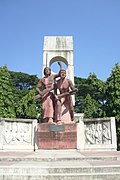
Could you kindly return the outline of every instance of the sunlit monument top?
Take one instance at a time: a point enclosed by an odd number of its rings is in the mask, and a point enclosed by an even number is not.
[[[73,49],[73,37],[71,36],[45,36],[44,39],[44,50],[55,50],[62,51],[60,50],[70,51],[68,50],[72,51]]]

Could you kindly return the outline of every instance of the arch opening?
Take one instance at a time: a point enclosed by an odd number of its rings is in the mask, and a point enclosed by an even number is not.
[[[60,69],[60,68],[57,62],[60,61],[62,62],[62,68],[66,70],[68,69],[68,64],[66,59],[60,56],[57,56],[55,57],[50,60],[50,64],[49,65],[53,73],[58,73]]]

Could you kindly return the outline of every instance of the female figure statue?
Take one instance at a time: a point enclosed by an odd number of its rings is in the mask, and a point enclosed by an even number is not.
[[[41,97],[42,99],[42,114],[43,122],[45,123],[49,122],[47,123],[53,123],[54,113],[54,104],[53,106],[54,100],[54,79],[60,76],[58,75],[60,74],[51,75],[51,69],[49,67],[45,67],[44,72],[44,77],[41,79],[39,81],[37,85],[36,89]],[[58,63],[60,67],[61,70],[61,62],[58,62]],[[41,91],[41,86],[43,89],[43,91]]]

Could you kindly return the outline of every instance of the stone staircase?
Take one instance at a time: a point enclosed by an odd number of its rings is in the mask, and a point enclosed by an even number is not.
[[[120,152],[79,152],[75,150],[41,150],[43,151],[33,152],[0,152],[0,180],[104,180],[119,180],[120,178]]]

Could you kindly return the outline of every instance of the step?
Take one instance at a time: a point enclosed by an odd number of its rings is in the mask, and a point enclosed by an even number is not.
[[[106,161],[116,160],[120,160],[120,158],[119,157],[109,156],[103,156],[105,157],[98,156],[94,157],[96,156],[93,156],[89,157],[0,157],[0,161],[8,161],[12,162],[13,161],[15,162],[20,161],[18,162],[23,161],[31,161],[46,162],[65,161],[79,161],[90,160],[94,160],[92,161],[96,160],[100,160],[104,161],[108,160]]]
[[[103,167],[95,166],[96,167],[88,166],[83,166],[79,167],[77,166],[71,167],[73,166],[67,167],[68,166],[58,167],[60,166],[56,167],[50,167],[44,166],[44,167],[40,165],[39,166],[25,167],[27,166],[14,167],[16,166],[12,167],[7,166],[5,167],[1,167],[0,165],[0,174],[4,174],[4,175],[8,174],[12,174],[16,175],[23,174],[29,175],[32,174],[36,175],[43,174],[63,174],[63,173],[68,174],[77,173],[75,174],[90,173],[112,173],[110,172],[115,173],[120,172],[120,166],[101,166]]]
[[[1,153],[0,156],[0,180],[80,180],[119,180],[120,178],[120,153],[118,152],[112,152],[114,153],[108,152],[102,152],[104,153],[98,152],[88,152],[80,153],[76,151],[70,151],[72,150],[68,151],[42,151],[31,153],[25,153],[9,152]]]
[[[37,174],[39,175],[31,174],[30,175],[22,174],[17,175],[11,174],[6,174],[4,175],[0,174],[0,180],[119,180],[120,178],[120,172],[114,172],[116,173],[110,172],[112,173],[108,172],[110,173],[93,173],[85,174],[87,173],[79,174],[72,173],[70,174]]]

